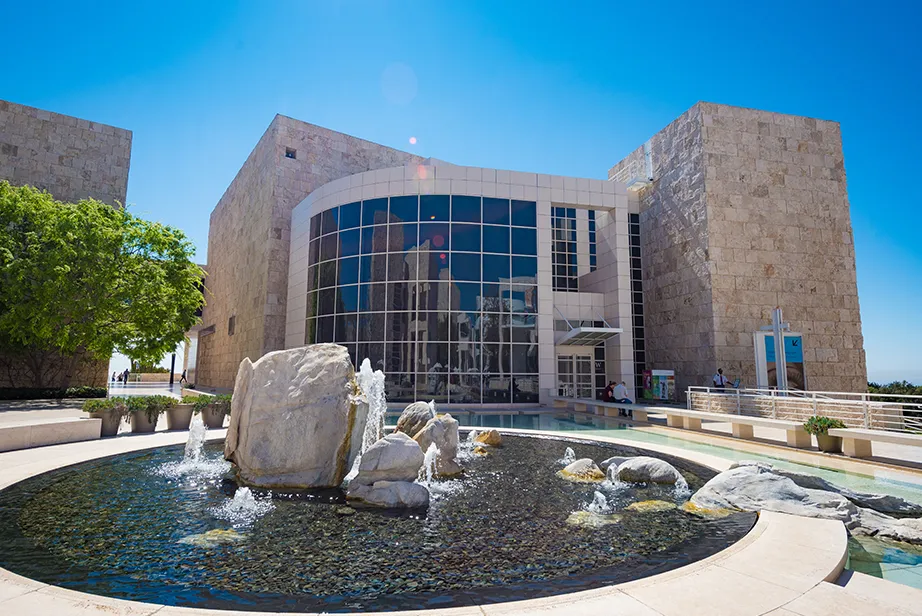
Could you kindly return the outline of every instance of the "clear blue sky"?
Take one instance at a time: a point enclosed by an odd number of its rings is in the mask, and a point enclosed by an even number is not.
[[[922,56],[918,29],[922,12],[914,3],[803,2],[603,2],[563,3],[491,1],[413,2],[406,0],[355,2],[17,2],[0,0],[0,98],[128,128],[134,135],[128,198],[136,213],[182,228],[198,246],[200,261],[206,261],[208,215],[276,112],[385,144],[462,164],[604,178],[608,168],[699,99],[841,121],[857,254],[859,288],[870,379],[922,381],[922,241],[922,211],[918,185]]]

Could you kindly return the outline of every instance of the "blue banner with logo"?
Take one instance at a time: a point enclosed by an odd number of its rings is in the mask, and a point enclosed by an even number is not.
[[[798,335],[784,335],[785,353],[785,361],[788,363],[803,363],[803,350],[802,337]],[[775,362],[775,348],[773,335],[766,335],[765,339],[766,362]]]

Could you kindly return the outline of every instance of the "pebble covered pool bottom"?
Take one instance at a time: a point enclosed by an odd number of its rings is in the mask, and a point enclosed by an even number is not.
[[[712,555],[742,538],[753,526],[757,515],[740,513],[719,519],[703,519],[675,508],[715,473],[701,466],[659,454],[682,472],[690,489],[620,483],[576,484],[557,477],[566,446],[597,462],[616,455],[644,455],[643,449],[579,441],[505,435],[503,445],[480,457],[462,447],[464,475],[432,483],[429,510],[397,512],[348,508],[341,490],[284,493],[253,491],[254,499],[233,498],[238,489],[230,465],[222,460],[220,442],[206,445],[204,463],[182,464],[182,446],[153,449],[87,462],[33,477],[0,492],[0,566],[39,581],[89,593],[160,604],[244,610],[338,612],[437,608],[518,600],[580,591],[657,574]]]

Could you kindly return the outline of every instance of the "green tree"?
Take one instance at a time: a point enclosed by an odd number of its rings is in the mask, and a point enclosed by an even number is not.
[[[55,201],[50,194],[30,187],[15,187],[0,181],[0,349],[23,358],[36,387],[67,387],[79,361],[85,358],[106,359],[116,350],[136,361],[156,362],[173,350],[198,319],[196,312],[205,301],[198,286],[205,273],[191,260],[195,249],[178,229],[137,218],[128,212],[89,198],[74,204]],[[45,363],[63,355],[69,363],[56,383],[44,383]]]

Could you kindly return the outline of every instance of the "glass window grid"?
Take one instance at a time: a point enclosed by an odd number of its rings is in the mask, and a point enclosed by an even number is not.
[[[499,336],[503,341],[498,343],[473,340],[475,336],[483,336],[482,325],[479,321],[471,330],[471,340],[455,340],[456,335],[449,324],[448,341],[426,342],[418,339],[419,334],[427,332],[420,324],[418,330],[414,330],[422,314],[428,314],[423,310],[417,310],[411,300],[406,310],[369,312],[361,310],[361,296],[359,296],[359,312],[353,312],[338,300],[331,314],[317,315],[309,314],[306,332],[306,344],[315,341],[334,341],[345,345],[349,350],[354,362],[362,361],[364,354],[375,360],[379,359],[376,355],[380,354],[381,368],[386,360],[384,347],[394,345],[412,347],[414,356],[409,363],[420,370],[419,348],[427,345],[439,355],[445,355],[447,349],[449,359],[441,371],[431,372],[388,373],[389,381],[402,379],[416,382],[414,396],[407,395],[405,391],[389,398],[397,402],[402,395],[409,400],[428,395],[444,401],[450,399],[463,403],[496,402],[521,402],[536,403],[538,399],[537,386],[537,323],[533,324],[534,342],[509,342],[512,337],[511,319],[516,319],[518,314],[526,320],[535,321],[536,306],[523,303],[521,312],[517,304],[509,301],[513,292],[511,286],[503,295],[506,299],[487,305],[493,308],[500,307],[501,313],[490,310],[463,311],[477,316],[480,322],[485,317],[493,316],[502,322],[500,329],[503,333]],[[464,254],[490,254],[509,255],[511,280],[514,256],[536,258],[536,253],[514,252],[511,235],[514,228],[536,231],[534,224],[522,225],[481,223],[481,252],[449,251],[449,246],[441,248],[444,252],[460,252]],[[365,340],[370,336],[360,331],[363,316],[365,323],[377,319],[385,323],[386,316],[399,315],[408,317],[407,335],[411,340],[392,341],[386,340]],[[339,279],[338,263],[341,258],[354,258],[351,251],[348,257],[339,257],[322,260],[327,270],[326,283],[332,275],[334,284],[322,286],[327,305],[331,297],[339,298],[344,295],[353,293],[366,284],[360,267],[359,284],[348,289],[336,290],[336,283]],[[510,233],[509,252],[490,252],[491,246],[483,246],[483,234],[482,227],[487,225],[498,228],[508,228]],[[404,254],[418,249],[418,235],[416,248],[398,251],[367,253],[360,249],[361,259],[383,259],[384,267],[389,270],[390,256]],[[503,373],[491,373],[485,363],[484,356],[487,346],[500,351],[499,363],[491,367],[501,369]],[[313,238],[318,244],[316,254],[312,252],[311,266],[319,273],[319,244],[323,237],[341,231],[329,231]],[[479,371],[458,372],[452,370],[456,361],[461,361],[470,367],[471,363],[480,364]],[[445,381],[448,386],[444,390],[444,394],[433,393],[431,379]],[[309,301],[309,312],[319,309],[319,291],[312,291]],[[530,364],[511,366],[513,352],[520,358],[531,355]],[[527,284],[517,280],[514,286],[520,292],[536,285],[536,281]],[[484,291],[483,285],[496,284],[482,281],[483,274],[481,270],[481,281],[463,283],[467,285],[481,286],[481,298]],[[451,351],[466,348],[463,360],[451,358]],[[534,372],[520,372],[510,374],[513,368],[521,368],[533,367]],[[363,219],[359,227],[349,227],[355,229],[382,225],[379,217],[378,224],[367,225]],[[412,287],[426,280],[419,279],[402,283]],[[388,209],[387,221],[391,224],[403,224],[403,220],[392,220]],[[329,269],[333,264],[326,265],[327,261],[337,260],[335,274]],[[336,255],[341,254],[342,246],[338,241]],[[388,237],[385,241],[386,250],[391,248]],[[449,306],[453,294],[449,286]],[[383,332],[377,338],[389,338]],[[525,214],[525,218],[533,219],[535,216]],[[508,287],[507,281],[497,286]],[[436,280],[432,282],[450,282],[446,280]],[[440,309],[432,314],[443,314]],[[321,227],[319,217],[317,227]],[[465,385],[461,389],[455,385]],[[576,238],[566,237],[572,241]],[[366,209],[360,206],[363,213]],[[460,221],[456,224],[466,224]]]
[[[588,232],[589,239],[588,243],[589,249],[589,254],[590,272],[596,271],[597,267],[597,242],[596,227],[595,210],[588,210]]]
[[[643,385],[643,373],[646,368],[645,333],[643,310],[642,265],[639,214],[630,213],[628,223],[628,234],[631,253],[630,276],[632,287],[632,308],[634,356],[635,378],[635,387],[638,393]]]
[[[552,262],[554,275],[552,281],[554,291],[578,291],[578,278],[576,236],[576,210],[572,208],[553,207],[552,212]]]

